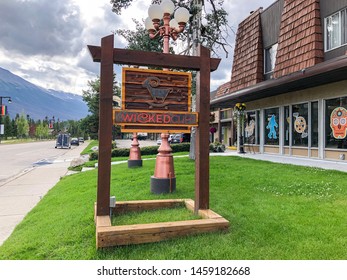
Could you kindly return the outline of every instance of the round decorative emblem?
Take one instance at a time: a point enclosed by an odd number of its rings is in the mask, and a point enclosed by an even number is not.
[[[299,133],[303,133],[306,129],[306,120],[302,117],[300,116],[296,118],[294,124],[295,131]]]

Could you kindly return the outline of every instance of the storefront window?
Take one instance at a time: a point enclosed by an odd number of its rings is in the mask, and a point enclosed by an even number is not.
[[[311,147],[318,147],[318,108],[318,102],[312,102],[311,105]]]
[[[347,129],[347,97],[343,97],[339,98],[326,100],[325,128],[326,146],[328,148],[347,149],[347,141],[346,137]]]
[[[292,129],[292,146],[302,146],[307,147],[308,145],[308,103],[294,105],[292,105],[292,121],[293,125]]]
[[[256,111],[252,111],[250,112],[246,112],[245,115],[245,128],[244,132],[245,142],[247,144],[256,144],[256,123]]]
[[[284,109],[284,144],[285,146],[289,146],[290,132],[290,121],[291,123],[290,115],[289,106],[285,106]]]
[[[264,143],[267,145],[278,145],[279,143],[279,108],[273,108],[269,109],[265,109],[264,112],[265,133],[264,134]]]

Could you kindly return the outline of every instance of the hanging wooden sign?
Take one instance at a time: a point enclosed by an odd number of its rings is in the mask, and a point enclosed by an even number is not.
[[[191,113],[191,73],[133,68],[123,68],[122,85],[122,110],[114,110],[113,115],[114,124],[121,125],[122,132],[137,132],[141,131],[152,132],[190,132],[191,127],[198,125],[198,118],[197,113]]]
[[[141,69],[135,68],[123,68],[122,95],[122,109],[131,110],[153,110],[191,112],[191,73],[156,70]]]

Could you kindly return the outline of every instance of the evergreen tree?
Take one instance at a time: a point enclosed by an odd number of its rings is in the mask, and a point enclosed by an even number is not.
[[[9,115],[6,115],[4,119],[4,138],[7,139],[8,137],[12,137],[13,136],[12,134],[13,132],[12,123]]]
[[[86,103],[89,109],[90,114],[85,118],[81,120],[80,128],[88,134],[92,139],[98,139],[99,119],[99,102],[100,82],[100,78],[96,79],[88,82],[88,89],[83,91],[83,99]],[[119,97],[121,96],[121,90],[116,80],[116,74],[113,77],[113,94]]]
[[[17,137],[18,133],[16,121],[16,119],[12,119],[11,124],[12,129],[11,133],[11,137]]]

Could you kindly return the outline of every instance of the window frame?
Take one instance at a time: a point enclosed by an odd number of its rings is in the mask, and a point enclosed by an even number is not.
[[[276,62],[276,58],[278,49],[278,43],[276,43],[266,48],[264,48],[264,74],[270,74],[274,72]],[[274,59],[273,63],[271,63],[271,70],[267,71],[267,62],[268,54],[267,56],[268,51],[274,48],[276,45],[276,50],[274,54]],[[271,62],[273,61],[269,61]]]
[[[343,12],[345,15],[345,23],[347,29],[346,21],[347,23],[347,7],[344,8],[324,18],[324,51],[326,52],[334,50],[347,45],[347,41],[346,30],[343,29],[342,14]],[[332,21],[334,16],[335,16],[338,15],[338,23],[339,27],[338,34],[338,42],[337,46],[332,47],[328,49],[328,27],[327,25],[329,20]],[[342,41],[343,37],[342,34],[345,33],[344,44]]]

